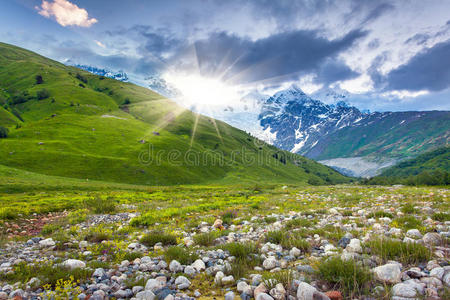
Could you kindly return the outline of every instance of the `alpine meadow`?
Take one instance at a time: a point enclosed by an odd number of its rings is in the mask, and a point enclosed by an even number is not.
[[[112,299],[151,300],[313,300],[376,299],[409,300],[450,298],[450,60],[450,5],[438,0],[310,1],[306,0],[260,1],[167,0],[161,1],[7,0],[0,2],[0,300],[103,300]]]

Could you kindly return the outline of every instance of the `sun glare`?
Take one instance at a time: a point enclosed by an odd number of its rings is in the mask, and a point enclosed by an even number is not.
[[[174,74],[166,73],[163,77],[166,81],[175,87],[181,94],[178,100],[184,105],[188,107],[195,106],[200,108],[204,107],[225,106],[239,100],[240,98],[238,90],[236,87],[227,84],[216,78],[209,78],[194,74],[185,75],[183,74]]]

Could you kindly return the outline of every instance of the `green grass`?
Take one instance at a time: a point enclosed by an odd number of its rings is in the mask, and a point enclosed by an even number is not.
[[[426,262],[431,259],[432,255],[431,251],[426,247],[418,243],[405,243],[400,241],[388,239],[376,239],[365,243],[364,247],[372,254],[380,256],[384,261],[392,260],[396,260],[406,264],[416,264]]]
[[[164,233],[165,232],[154,231],[143,236],[140,240],[141,243],[148,247],[153,247],[155,244],[160,243],[165,246],[170,245],[176,245],[177,243],[177,238],[175,235]]]
[[[10,283],[23,282],[28,282],[31,278],[36,277],[41,280],[41,286],[48,284],[54,286],[59,279],[67,280],[73,277],[75,281],[79,280],[81,281],[86,280],[92,275],[92,271],[88,269],[75,269],[71,270],[61,266],[57,266],[49,262],[48,262],[34,264],[22,263],[15,265],[12,273],[4,273],[0,274],[0,279],[6,281]]]
[[[180,263],[184,265],[192,264],[198,257],[197,255],[184,248],[177,246],[173,246],[169,248],[164,252],[164,256],[167,262],[169,264],[172,260],[176,260]]]
[[[194,235],[193,237],[195,244],[200,245],[198,246],[203,246],[207,247],[208,246],[212,246],[214,243],[215,239],[219,237],[219,232],[217,231],[213,231],[206,233],[202,233]]]
[[[369,268],[361,266],[352,260],[342,260],[338,257],[331,257],[322,260],[318,265],[317,277],[329,283],[336,285],[339,289],[343,291],[344,296],[351,298],[361,293],[368,288],[368,285],[372,278],[372,275]]]
[[[82,185],[82,181],[97,181],[147,185],[157,185],[272,182],[306,184],[311,178],[328,183],[349,182],[347,178],[329,168],[297,155],[290,155],[285,164],[272,157],[279,150],[267,144],[256,142],[255,138],[244,132],[219,121],[187,111],[169,100],[147,89],[130,84],[94,75],[78,69],[61,64],[20,48],[0,43],[0,107],[0,125],[9,127],[9,137],[0,141],[0,178],[5,172],[19,174],[19,182],[9,179],[14,184],[0,188],[21,190],[28,181],[20,170],[51,176],[46,178],[60,183],[62,176],[81,180],[77,184]],[[36,75],[41,75],[43,82],[37,85]],[[43,97],[36,97],[37,92],[47,91]],[[12,113],[18,112],[23,122]],[[127,98],[131,104],[122,106]],[[195,134],[192,129],[197,122]],[[251,162],[252,158],[262,159]]]

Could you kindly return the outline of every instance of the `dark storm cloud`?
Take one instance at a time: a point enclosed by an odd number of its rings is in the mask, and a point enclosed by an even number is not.
[[[322,78],[329,82],[347,78],[355,75],[341,62],[334,62],[338,54],[352,46],[354,42],[366,35],[366,33],[358,30],[352,31],[339,39],[329,40],[320,36],[317,31],[298,30],[277,34],[255,41],[222,32],[213,34],[207,39],[199,41],[195,44],[199,60],[200,70],[205,74],[214,74],[221,73],[223,67],[229,67],[224,74],[224,79],[239,82],[250,82],[279,77],[284,79],[297,78],[301,74],[309,72],[319,72],[328,68],[333,74],[329,76],[322,74]]]
[[[448,40],[422,52],[413,57],[409,62],[388,73],[385,79],[387,83],[387,88],[393,90],[403,90],[401,89],[416,91],[425,89],[433,91],[439,91],[450,87],[450,40]]]
[[[334,82],[342,80],[346,80],[354,78],[360,75],[360,74],[350,69],[344,62],[334,59],[329,59],[322,64],[317,73],[315,81],[328,85]]]

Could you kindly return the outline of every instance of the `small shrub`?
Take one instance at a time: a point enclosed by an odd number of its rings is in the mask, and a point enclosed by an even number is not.
[[[108,229],[103,226],[99,226],[95,227],[92,227],[88,233],[85,237],[85,240],[96,243],[99,243],[103,241],[109,240],[113,237],[112,236],[111,230]]]
[[[214,244],[215,239],[219,236],[218,231],[212,231],[210,232],[197,234],[193,236],[194,241],[197,245],[204,246],[210,246]]]
[[[265,238],[265,240],[266,244],[268,242],[275,244],[280,244],[283,239],[284,235],[284,233],[283,232],[278,230],[279,231],[270,231],[266,233]]]
[[[125,98],[124,103],[123,101],[123,105],[127,105],[131,104],[131,102],[129,98]]]
[[[164,252],[164,256],[168,264],[169,263],[173,260],[176,260],[182,264],[187,265],[192,263],[199,257],[195,254],[190,252],[184,248],[177,246],[173,246],[169,248]]]
[[[423,225],[421,220],[413,216],[405,216],[394,219],[394,220],[392,224],[393,227],[398,227],[403,229],[406,231],[410,229],[420,229]]]
[[[176,245],[177,241],[176,236],[171,234],[167,234],[162,232],[155,231],[148,234],[147,234],[141,238],[140,242],[146,246],[149,247],[153,247],[156,243],[161,243],[165,246],[170,245]]]
[[[57,224],[47,224],[43,226],[41,233],[45,235],[50,234],[58,230],[61,226]]]
[[[0,126],[0,138],[7,138],[8,136],[9,131],[8,128],[6,128],[2,126]]]
[[[292,283],[295,278],[294,273],[292,270],[281,270],[283,271],[271,273],[269,272],[263,274],[263,282],[264,284],[269,290],[275,287],[276,284],[281,283],[282,283],[284,287],[288,290],[290,290]]]
[[[278,220],[277,219],[276,217],[266,217],[263,219],[265,223],[270,224],[274,223]]]
[[[138,258],[140,258],[144,255],[140,252],[128,252],[124,255],[123,259],[126,260],[130,261],[131,262]]]
[[[313,223],[312,221],[305,218],[297,218],[290,220],[286,223],[285,228],[289,230],[292,229],[296,228],[305,227],[309,228]]]
[[[224,250],[228,251],[230,254],[238,259],[246,259],[252,254],[256,254],[258,253],[258,249],[255,243],[241,243],[233,242],[231,243],[226,244],[220,248]]]
[[[68,223],[72,225],[75,225],[83,222],[87,220],[88,214],[88,210],[86,209],[77,209],[79,210],[72,211],[68,214],[67,219]]]
[[[384,261],[391,260],[397,260],[403,263],[408,264],[414,264],[427,261],[431,258],[432,254],[430,250],[426,247],[420,244],[416,243],[404,243],[400,241],[389,239],[378,239],[367,242],[363,247],[372,254],[380,256]]]
[[[116,211],[116,203],[114,199],[110,197],[108,197],[105,199],[101,197],[97,196],[98,197],[88,199],[84,201],[86,208],[91,210],[95,213],[97,214],[101,214],[112,213]]]
[[[8,207],[2,207],[4,208],[0,208],[0,219],[5,220],[11,220],[15,219],[19,217],[19,212],[16,208]]]
[[[390,213],[383,211],[377,211],[375,212],[370,213],[366,216],[369,218],[380,218],[387,217],[392,219],[393,217],[394,216]]]
[[[432,215],[432,219],[438,221],[443,222],[450,221],[450,214],[448,213],[438,212],[440,213],[435,213]]]
[[[36,97],[39,101],[40,100],[46,99],[50,97],[50,93],[47,89],[43,89],[38,91],[37,90]]]
[[[410,203],[403,205],[400,210],[402,210],[400,211],[406,214],[411,214],[416,213],[419,211]]]
[[[88,81],[86,77],[78,73],[76,74],[76,78],[84,83],[87,83]]]
[[[44,81],[43,82],[43,77],[41,75],[37,75],[35,76],[36,84],[38,85],[43,83]]]
[[[222,220],[223,224],[231,225],[233,219],[237,217],[237,211],[235,210],[228,210],[222,214]]]
[[[345,298],[352,298],[366,288],[368,283],[372,280],[372,274],[368,268],[360,266],[354,260],[343,260],[338,257],[330,257],[321,261],[318,266],[318,271],[317,273],[320,278],[332,284],[336,285],[344,291]]]

